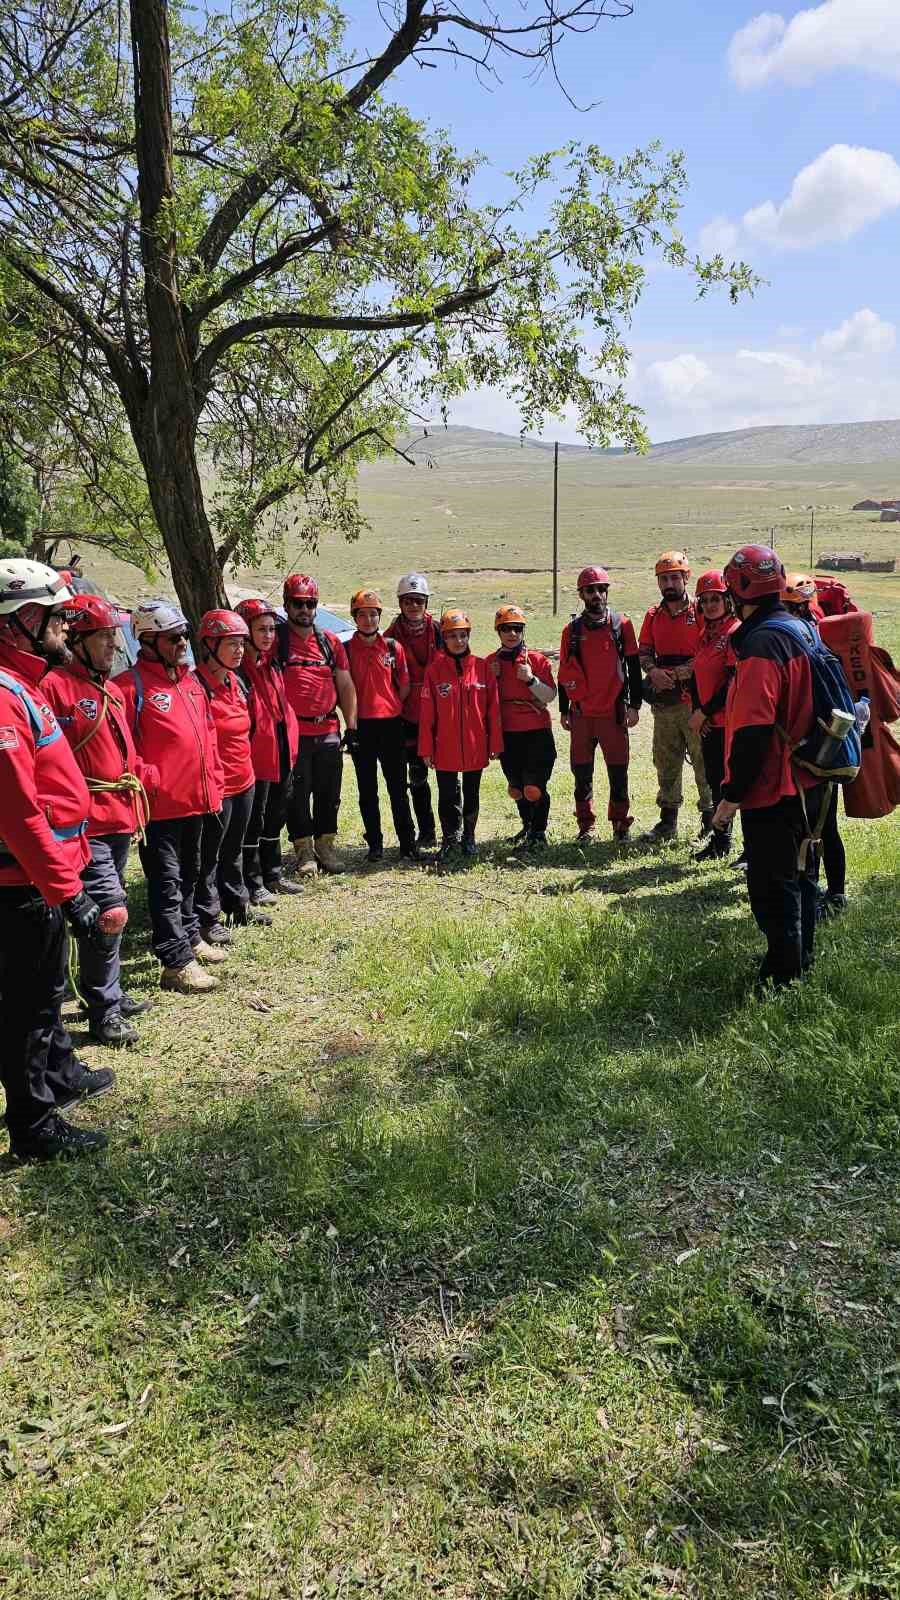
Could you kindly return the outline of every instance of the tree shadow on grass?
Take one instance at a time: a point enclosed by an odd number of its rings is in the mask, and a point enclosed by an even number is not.
[[[442,1060],[423,1063],[410,1045],[390,1078],[358,1059],[320,1091],[315,1115],[277,1084],[206,1109],[135,1148],[116,1144],[97,1166],[27,1170],[19,1180],[30,1223],[71,1301],[121,1303],[125,1343],[152,1313],[178,1351],[180,1381],[212,1426],[250,1417],[271,1430],[309,1423],[325,1406],[351,1405],[375,1376],[390,1392],[386,1410],[428,1402],[443,1417],[457,1383],[477,1398],[479,1351],[505,1367],[491,1340],[502,1305],[580,1293],[598,1283],[608,1306],[629,1303],[615,1355],[625,1371],[647,1366],[646,1339],[663,1339],[653,1381],[659,1394],[687,1394],[726,1436],[727,1463],[698,1448],[689,1462],[667,1463],[646,1503],[673,1526],[687,1522],[712,1561],[724,1540],[806,1538],[806,1525],[830,1519],[834,1560],[860,1520],[859,1507],[835,1492],[827,1429],[778,1469],[771,1494],[752,1494],[747,1484],[775,1457],[764,1396],[813,1366],[817,1341],[833,1352],[834,1385],[851,1391],[867,1359],[822,1315],[776,1311],[792,1328],[776,1336],[741,1282],[697,1271],[674,1289],[655,1254],[662,1186],[675,1172],[702,1183],[721,1148],[724,1167],[756,1160],[760,1146],[791,1140],[798,1158],[884,1146],[884,1118],[897,1113],[883,1038],[894,1012],[880,980],[896,947],[895,884],[887,878],[867,888],[866,918],[839,924],[813,982],[760,1013],[740,1008],[741,987],[718,995],[740,943],[716,913],[682,914],[676,940],[651,918],[587,918],[561,943],[530,954],[525,940],[486,979],[459,1018],[446,1009]],[[602,1500],[599,1469],[546,1482],[544,1508]],[[669,1197],[664,1214],[667,1233],[696,1234],[696,1204]],[[605,985],[596,1006],[572,1007],[593,952]],[[453,1368],[446,1308],[473,1330],[462,1367]],[[551,1383],[564,1382],[553,1316],[541,1358]],[[213,1322],[217,1337],[199,1349],[190,1330]],[[584,1403],[606,1403],[602,1377],[586,1389]],[[827,1000],[834,1013],[824,1034],[819,1023]],[[414,1450],[396,1471],[416,1473]],[[148,1345],[148,1381],[160,1349]],[[850,960],[864,927],[862,961]]]

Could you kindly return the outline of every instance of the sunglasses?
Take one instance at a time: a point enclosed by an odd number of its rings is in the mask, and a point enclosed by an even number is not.
[[[499,632],[511,632],[516,634],[520,634],[524,632],[524,625],[520,624],[499,624]]]
[[[608,585],[594,584],[589,584],[584,586],[583,593],[588,594],[606,594],[608,591]]]
[[[187,641],[189,637],[189,633],[187,629],[176,630],[160,635],[161,640],[164,640],[169,643],[174,644],[181,642]]]
[[[300,607],[308,609],[316,609],[318,604],[316,599],[291,598],[287,603],[291,606]]]
[[[424,606],[426,603],[426,598],[422,596],[406,595],[401,598],[404,603],[420,606]]]

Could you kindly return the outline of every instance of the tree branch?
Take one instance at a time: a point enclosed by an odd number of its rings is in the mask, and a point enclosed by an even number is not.
[[[186,321],[195,329],[218,308],[235,298],[247,287],[262,278],[272,276],[296,257],[313,249],[340,230],[341,218],[333,217],[318,228],[290,238],[273,253],[230,277],[215,291],[204,300],[186,310]]]

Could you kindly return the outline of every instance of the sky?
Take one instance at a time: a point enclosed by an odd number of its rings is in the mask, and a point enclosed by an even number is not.
[[[632,355],[629,391],[655,440],[756,425],[861,421],[900,415],[900,0],[823,0],[803,8],[764,10],[753,0],[635,0],[632,17],[599,23],[595,32],[563,46],[559,58],[564,87],[585,113],[574,109],[548,75],[536,84],[513,62],[502,67],[503,80],[486,91],[466,65],[405,69],[393,90],[411,111],[450,131],[460,151],[481,150],[491,164],[478,180],[483,199],[503,190],[502,172],[572,138],[594,141],[614,156],[658,138],[666,148],[685,151],[690,188],[680,222],[690,247],[750,262],[767,284],[733,308],[725,294],[698,301],[688,276],[662,268],[652,271],[627,339]],[[457,403],[451,421],[518,432],[516,408],[497,393],[477,392]],[[374,44],[383,38],[373,0],[356,0],[354,24]],[[564,418],[544,435],[570,441],[578,436]],[[515,13],[518,0],[496,0],[503,15]]]

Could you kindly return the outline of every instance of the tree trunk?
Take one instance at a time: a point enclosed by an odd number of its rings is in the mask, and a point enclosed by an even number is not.
[[[222,575],[205,509],[202,486],[196,459],[193,429],[184,418],[170,418],[168,426],[154,429],[151,437],[142,438],[141,455],[154,512],[169,560],[177,596],[189,620],[195,625],[204,611],[227,605]]]

